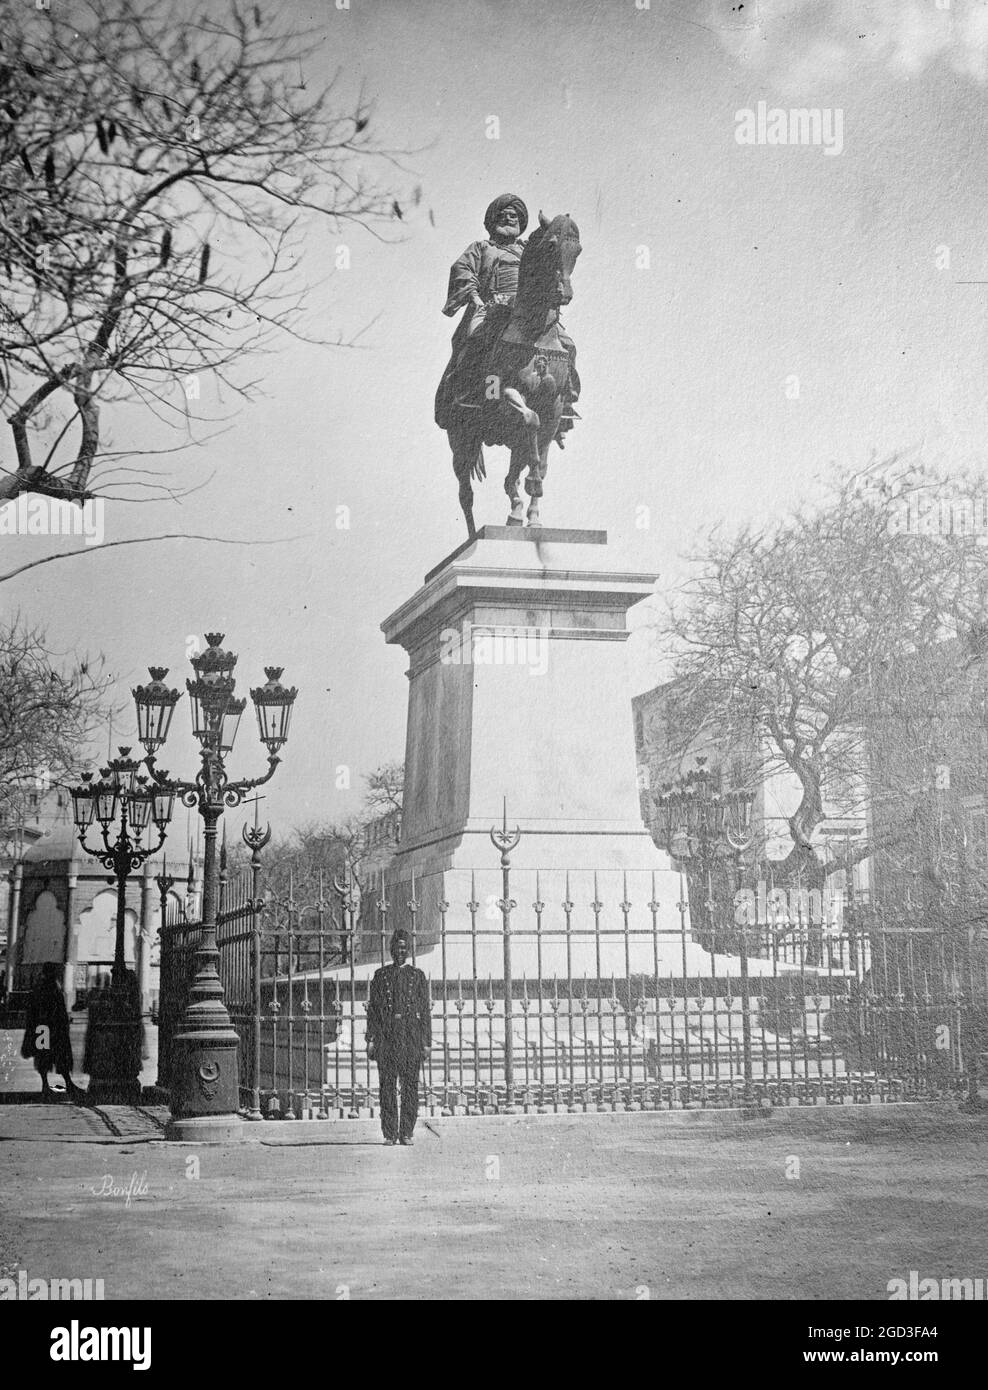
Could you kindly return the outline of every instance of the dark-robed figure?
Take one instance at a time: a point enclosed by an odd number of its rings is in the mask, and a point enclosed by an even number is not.
[[[43,1099],[50,1099],[53,1094],[48,1082],[48,1073],[53,1070],[64,1078],[67,1095],[75,1100],[84,1094],[72,1081],[73,1058],[70,1038],[68,1014],[60,981],[61,968],[57,962],[43,964],[41,976],[29,995],[26,1012],[26,1026],[20,1054],[25,1058],[33,1058],[35,1068],[41,1077]]]
[[[410,935],[400,928],[393,933],[390,944],[392,963],[377,970],[370,984],[366,1031],[369,1056],[376,1059],[379,1071],[381,1122],[385,1145],[411,1145],[418,1112],[418,1084],[422,1058],[432,1044],[431,1009],[428,982],[423,972],[410,963]]]

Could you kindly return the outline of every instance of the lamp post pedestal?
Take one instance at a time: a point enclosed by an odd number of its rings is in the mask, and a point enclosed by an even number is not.
[[[94,1104],[140,1104],[142,1092],[140,1077],[142,1062],[142,1022],[140,1006],[126,980],[118,982],[115,978],[109,990],[98,995],[89,1006],[86,1042],[85,1068],[89,1075],[88,1100]]]
[[[133,855],[124,818],[116,852],[117,896],[114,962],[110,989],[97,997],[89,1007],[84,1068],[89,1074],[88,1098],[94,1104],[138,1104],[141,1098],[142,1030],[140,996],[135,977],[127,971],[125,949],[127,872]]]
[[[190,991],[190,1000],[180,1030],[173,1039],[170,1072],[170,1118],[165,1131],[167,1139],[188,1142],[235,1142],[243,1137],[243,1122],[239,1113],[239,1037],[222,1002],[222,990],[216,969],[215,925],[211,931],[204,927],[204,942],[197,953],[199,971]],[[219,989],[218,998],[213,991],[213,981]]]
[[[216,840],[217,824],[223,808],[222,799],[217,803],[204,801],[200,807],[204,825],[204,867],[202,921],[202,937],[196,953],[196,970],[180,1031],[174,1036],[171,1069],[171,1118],[166,1128],[166,1138],[189,1142],[199,1141],[228,1142],[243,1138],[239,1090],[239,1039],[223,1001],[223,990],[218,971],[219,955],[216,938],[217,872]]]
[[[202,1030],[182,1032],[175,1037],[172,1057],[171,1116],[165,1128],[165,1139],[185,1142],[236,1142],[243,1138],[244,1123],[239,1113],[238,1036],[231,1026],[227,1031],[214,1027]]]

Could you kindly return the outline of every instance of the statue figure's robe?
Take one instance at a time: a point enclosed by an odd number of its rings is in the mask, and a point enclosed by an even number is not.
[[[456,398],[469,388],[470,382],[457,370],[465,348],[488,321],[492,332],[505,327],[517,292],[518,270],[525,243],[521,238],[502,247],[489,240],[472,242],[451,267],[447,300],[442,312],[450,318],[466,305],[466,309],[453,335],[451,356],[438,387],[435,404],[435,419],[440,428],[448,429],[450,410]],[[505,311],[494,316],[488,315],[492,305]],[[477,296],[481,301],[480,306],[475,303]]]

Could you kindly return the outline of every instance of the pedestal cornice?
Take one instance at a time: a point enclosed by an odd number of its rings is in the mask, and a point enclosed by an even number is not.
[[[545,615],[561,609],[567,613],[604,611],[620,615],[653,593],[657,574],[602,566],[600,549],[606,542],[606,533],[530,528],[485,527],[426,576],[425,584],[381,624],[386,641],[412,650],[422,638],[424,628],[450,623],[468,609],[486,606],[499,610],[532,611],[531,624],[563,629],[584,626],[576,621],[545,622]],[[497,622],[493,614],[486,621]]]

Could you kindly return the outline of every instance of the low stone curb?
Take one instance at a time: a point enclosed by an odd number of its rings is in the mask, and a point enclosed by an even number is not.
[[[889,1102],[878,1105],[776,1107],[735,1107],[642,1111],[606,1111],[457,1115],[420,1115],[416,1135],[424,1147],[446,1136],[475,1129],[479,1122],[490,1121],[493,1128],[556,1125],[569,1121],[582,1128],[631,1120],[636,1127],[687,1134],[698,1129],[724,1133],[741,1129],[777,1128],[839,1131],[860,1122],[864,1126],[879,1126],[883,1120],[916,1120],[956,1126],[958,1132],[969,1132],[972,1126],[988,1128],[986,1113],[968,1114],[951,1102]],[[51,1108],[25,1105],[0,1111],[0,1142],[82,1143],[112,1145],[123,1143],[202,1143],[211,1141],[168,1140],[165,1129],[170,1114],[165,1106],[59,1106]],[[268,1146],[374,1144],[381,1143],[380,1121],[374,1115],[346,1118],[243,1122],[242,1141]],[[219,1147],[232,1141],[215,1141]]]
[[[661,1129],[688,1132],[699,1128],[715,1131],[727,1131],[749,1126],[788,1127],[805,1123],[808,1128],[823,1129],[852,1125],[857,1121],[879,1124],[882,1118],[935,1117],[938,1125],[944,1125],[956,1117],[957,1126],[967,1131],[972,1124],[986,1123],[984,1116],[967,1116],[952,1103],[889,1102],[878,1105],[774,1107],[730,1107],[689,1110],[563,1112],[438,1116],[419,1116],[415,1138],[425,1144],[489,1120],[499,1128],[507,1125],[530,1124],[539,1125],[572,1121],[584,1128],[588,1122],[606,1124],[620,1120]],[[369,1116],[340,1120],[297,1119],[289,1121],[244,1122],[244,1140],[274,1146],[300,1144],[336,1144],[380,1142],[380,1120]]]

